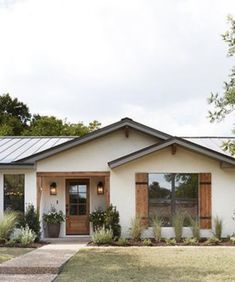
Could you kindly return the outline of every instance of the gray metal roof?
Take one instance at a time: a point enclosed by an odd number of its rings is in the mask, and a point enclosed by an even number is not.
[[[57,136],[47,137],[22,137],[24,136],[16,137],[0,137],[0,163],[1,167],[10,165],[13,166],[22,166],[33,165],[37,161],[41,159],[46,158],[57,153],[74,147],[98,138],[118,129],[123,128],[130,127],[155,137],[162,140],[168,141],[173,138],[172,136],[134,121],[128,118],[125,118],[117,122],[97,130],[81,137],[66,136],[66,137]],[[224,141],[233,140],[235,141],[235,137],[182,137],[177,139],[188,141],[202,147],[213,151],[231,159],[235,160],[235,158],[231,158],[229,152],[224,151],[221,147]],[[156,144],[152,146],[158,146]]]
[[[235,137],[183,137],[184,139],[194,143],[200,145],[204,147],[215,151],[222,154],[229,156],[231,156],[231,155],[228,151],[224,151],[222,147],[222,144],[225,142],[230,140],[235,141]]]
[[[43,151],[51,148],[66,142],[70,140],[74,139],[74,137],[25,137],[19,136],[21,137],[0,137],[0,163],[9,163],[20,160],[21,159]]]

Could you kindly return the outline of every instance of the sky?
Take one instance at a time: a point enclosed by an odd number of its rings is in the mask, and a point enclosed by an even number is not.
[[[207,99],[212,91],[222,93],[223,85],[234,63],[234,58],[227,58],[227,45],[222,41],[221,34],[228,30],[227,15],[235,15],[235,0],[229,0],[111,0],[0,0],[0,94],[7,93],[28,105],[31,112],[46,115],[53,115],[71,122],[89,122],[95,119],[106,125],[127,117],[173,135],[188,136],[220,136],[231,136],[234,118],[234,113],[222,123],[211,124],[207,118],[209,107]]]

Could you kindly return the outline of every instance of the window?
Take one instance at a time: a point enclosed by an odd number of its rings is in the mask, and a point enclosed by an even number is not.
[[[149,174],[149,217],[157,215],[163,218],[165,226],[171,226],[172,217],[176,212],[180,211],[185,212],[193,218],[197,218],[198,214],[198,174],[188,174],[184,173],[180,174],[174,173],[163,173],[160,174],[156,173],[153,174]]]
[[[13,210],[24,212],[24,175],[22,174],[5,174],[4,177],[4,210],[10,209]]]

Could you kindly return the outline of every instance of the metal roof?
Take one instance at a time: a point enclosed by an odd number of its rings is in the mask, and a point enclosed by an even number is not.
[[[6,166],[22,166],[32,165],[37,161],[63,151],[98,138],[116,130],[122,128],[130,127],[155,137],[164,141],[168,141],[173,138],[172,136],[134,121],[128,118],[125,118],[117,122],[80,137],[70,136],[54,136],[50,137],[34,136],[4,137],[0,137],[0,163],[1,167]],[[235,137],[183,137],[175,138],[188,141],[204,148],[212,151],[234,160],[228,152],[222,149],[222,145],[224,141],[233,140],[235,141]],[[156,146],[160,143],[157,143],[152,146]],[[124,159],[127,156],[123,156]]]
[[[229,156],[231,156],[232,155],[228,152],[230,151],[224,151],[222,147],[223,143],[230,140],[235,141],[235,137],[183,137],[183,139],[187,140],[196,144],[200,145],[204,147],[215,151],[222,154]]]
[[[8,137],[0,137],[0,163],[9,163],[17,161],[21,159],[43,151],[51,148],[71,140],[75,138],[73,137],[21,137],[23,136],[15,137],[10,137],[6,136]]]

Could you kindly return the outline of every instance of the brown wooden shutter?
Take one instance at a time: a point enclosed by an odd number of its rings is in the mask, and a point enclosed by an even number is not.
[[[142,221],[142,222],[146,227],[148,224],[148,174],[146,173],[136,173],[135,179],[136,183],[136,215],[141,217]]]
[[[199,197],[200,217],[200,228],[205,229],[211,229],[212,224],[212,220],[211,215],[212,217],[211,206],[211,173],[201,173],[199,176],[200,182]]]

